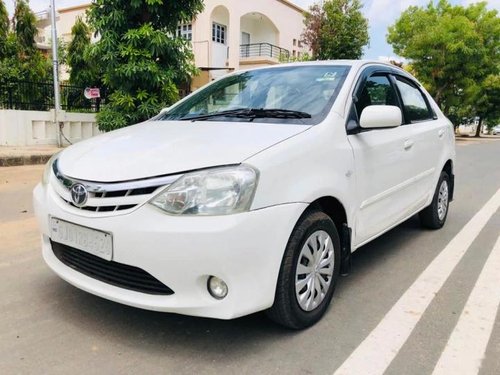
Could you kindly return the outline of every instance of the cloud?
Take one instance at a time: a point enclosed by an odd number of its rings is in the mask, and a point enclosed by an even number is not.
[[[367,10],[366,14],[372,26],[384,25],[388,25],[392,23],[401,13],[409,7],[415,5],[419,6],[427,4],[429,0],[373,0],[370,6],[366,8]]]
[[[38,12],[43,11],[48,9],[50,4],[50,0],[34,0],[29,1],[29,5],[34,12]],[[64,8],[89,3],[92,1],[90,0],[58,0],[56,3],[56,9]],[[13,12],[13,8],[14,0],[6,0],[5,3],[8,11],[11,15]]]
[[[409,61],[405,59],[398,56],[378,56],[377,60],[379,61],[386,62],[392,62],[403,63],[403,64],[408,62]]]
[[[305,9],[310,8],[308,7],[319,1],[311,0],[292,0],[292,2],[301,7]]]
[[[495,9],[500,11],[500,0],[489,0],[488,3],[488,7],[491,9]],[[462,3],[462,4],[466,6],[471,4],[476,3],[480,1],[485,1],[483,0],[463,0]]]

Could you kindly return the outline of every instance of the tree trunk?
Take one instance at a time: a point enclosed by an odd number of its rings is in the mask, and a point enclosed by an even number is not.
[[[481,116],[479,119],[479,123],[477,128],[476,131],[475,137],[480,137],[482,125],[483,120]]]

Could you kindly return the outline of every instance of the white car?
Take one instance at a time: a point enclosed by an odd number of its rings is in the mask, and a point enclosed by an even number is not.
[[[498,126],[493,127],[491,133],[492,131],[492,135],[496,135],[500,134],[500,125],[496,125]]]
[[[348,272],[352,252],[419,212],[423,226],[438,230],[445,222],[454,187],[455,145],[453,127],[421,85],[405,71],[390,65],[361,61],[328,61],[285,65],[234,73],[211,83],[145,123],[104,134],[65,149],[48,163],[43,180],[34,190],[34,204],[42,235],[43,258],[52,270],[74,286],[110,300],[145,309],[221,319],[230,319],[265,310],[274,321],[296,330],[316,323],[327,310],[340,274]]]

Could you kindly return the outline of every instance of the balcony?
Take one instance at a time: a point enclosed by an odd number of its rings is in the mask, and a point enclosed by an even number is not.
[[[269,43],[255,43],[251,44],[246,44],[240,45],[240,65],[271,65],[279,63],[281,61],[288,61],[290,54],[288,50]]]
[[[46,30],[40,29],[38,29],[38,35],[35,36],[35,42],[38,49],[43,50],[48,50],[52,47],[51,46],[50,40],[43,35],[45,31]]]

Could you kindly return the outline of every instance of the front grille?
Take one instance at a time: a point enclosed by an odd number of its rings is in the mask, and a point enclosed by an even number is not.
[[[91,206],[89,205],[81,207],[76,206],[76,205],[69,201],[61,197],[67,204],[75,208],[76,208],[87,211],[96,212],[112,212],[126,210],[133,208],[137,206],[137,204],[122,205],[106,206]]]
[[[67,266],[85,275],[106,283],[126,289],[148,294],[161,295],[171,295],[175,293],[172,290],[148,273],[140,268],[111,261],[108,261],[88,253],[62,244],[51,241],[52,250],[56,257]]]
[[[98,182],[80,180],[64,175],[59,169],[57,159],[52,166],[53,173],[56,178],[52,186],[61,199],[70,206],[85,211],[99,213],[106,213],[129,210],[134,208],[146,202],[150,199],[158,192],[165,188],[180,177],[179,175],[170,175],[147,178],[122,182],[108,182],[104,183]],[[83,185],[87,192],[87,199],[85,205],[82,206],[73,204],[73,199],[71,195],[71,188],[78,184]]]

